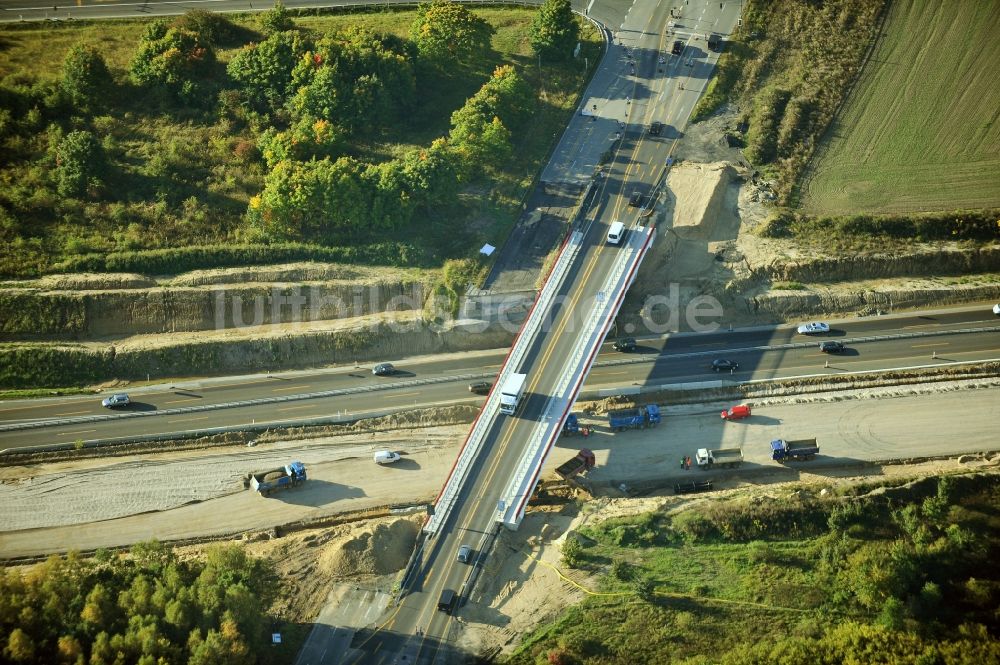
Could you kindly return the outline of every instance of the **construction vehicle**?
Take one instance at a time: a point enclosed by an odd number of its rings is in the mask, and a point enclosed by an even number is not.
[[[557,467],[555,473],[563,479],[567,480],[596,466],[596,458],[593,452],[588,449],[581,449],[576,456]]]
[[[654,427],[661,422],[661,416],[657,405],[648,405],[636,408],[613,411],[608,413],[609,424],[612,430],[617,431],[623,431],[627,429]]]
[[[771,442],[772,454],[772,459],[776,461],[785,461],[792,460],[797,461],[812,460],[820,452],[815,438],[810,439],[792,440],[777,439]]]
[[[697,464],[702,470],[706,470],[717,467],[723,468],[738,467],[742,464],[744,458],[742,448],[735,448],[709,449],[704,448],[698,449],[696,453],[696,460]]]
[[[251,474],[249,480],[250,488],[265,496],[276,490],[294,487],[305,482],[307,478],[306,469],[303,463],[298,461],[294,461],[284,467]]]

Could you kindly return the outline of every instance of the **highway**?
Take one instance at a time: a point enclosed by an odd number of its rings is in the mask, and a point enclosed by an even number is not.
[[[100,406],[100,396],[81,396],[0,402],[0,425],[103,415],[104,420],[0,433],[0,450],[184,432],[212,428],[271,423],[297,424],[312,419],[352,419],[418,407],[483,402],[485,398],[469,394],[467,387],[470,381],[491,380],[505,357],[506,349],[397,361],[401,373],[392,377],[373,377],[368,366],[183,382],[128,391],[133,400],[132,410],[164,415],[122,419]],[[713,333],[671,335],[640,339],[636,352],[622,354],[605,345],[585,385],[584,393],[606,388],[694,383],[721,378],[742,381],[884,369],[1000,358],[1000,335],[988,329],[1000,325],[986,304],[919,314],[905,314],[834,322],[829,335],[805,338],[789,327],[723,330]],[[169,410],[194,405],[210,408],[214,405],[282,397],[289,401],[170,415]],[[821,354],[816,346],[823,339],[846,341],[849,349],[839,355]],[[717,375],[709,366],[716,357],[739,362],[738,371]],[[906,334],[902,339],[850,342],[855,339]],[[332,397],[295,399],[305,394],[344,391]],[[944,334],[964,329],[987,329],[983,332]]]

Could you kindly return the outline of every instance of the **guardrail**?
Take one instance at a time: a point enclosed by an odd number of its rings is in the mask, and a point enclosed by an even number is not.
[[[464,443],[444,485],[434,504],[434,511],[422,529],[430,535],[435,534],[450,514],[473,461],[478,458],[482,446],[498,415],[499,390],[508,376],[519,371],[521,362],[534,340],[540,326],[571,265],[574,261],[582,243],[583,235],[577,231],[568,235],[557,259],[550,270],[542,289],[511,348],[486,402]]]
[[[220,409],[228,409],[342,396],[391,389],[409,388],[415,385],[427,385],[470,380],[483,377],[481,373],[442,377],[431,377],[409,381],[298,394],[260,398],[249,400],[190,406],[151,411],[143,411],[95,415],[7,424],[0,426],[0,432],[4,432],[87,423],[202,412]]]
[[[497,521],[512,529],[516,529],[523,518],[524,510],[545,461],[561,431],[564,423],[577,396],[626,293],[655,235],[655,228],[631,230],[632,245],[622,248],[621,259],[605,280],[600,293],[613,294],[613,297],[595,299],[589,316],[540,419],[525,444],[524,452],[497,508]],[[642,237],[637,231],[646,231]]]

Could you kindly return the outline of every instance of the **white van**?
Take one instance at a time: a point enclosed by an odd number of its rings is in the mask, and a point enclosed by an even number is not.
[[[381,465],[394,463],[400,460],[402,458],[398,453],[386,450],[379,451],[374,454],[374,462]]]
[[[616,245],[620,243],[624,233],[624,224],[619,221],[613,221],[610,227],[607,236],[607,242]]]

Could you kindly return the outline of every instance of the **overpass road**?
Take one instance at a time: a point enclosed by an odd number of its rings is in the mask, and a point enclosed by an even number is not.
[[[622,136],[612,144],[612,160],[599,188],[596,205],[587,218],[584,246],[564,280],[547,320],[552,322],[537,334],[520,368],[528,375],[527,394],[517,414],[494,418],[481,453],[472,463],[457,502],[438,530],[421,545],[404,587],[404,596],[379,623],[376,631],[360,633],[346,662],[383,663],[450,663],[463,659],[456,644],[458,624],[451,613],[439,611],[437,602],[446,588],[458,593],[457,615],[481,568],[455,559],[461,545],[470,546],[476,555],[488,555],[498,528],[498,505],[511,478],[515,476],[525,443],[529,440],[551,394],[561,377],[563,361],[572,356],[578,330],[572,321],[582,302],[601,296],[598,291],[615,268],[619,247],[605,243],[608,226],[615,219],[634,226],[639,213],[628,206],[628,192],[636,181],[650,186],[658,165],[665,163],[669,148],[665,142],[648,140],[643,128],[654,111],[660,121],[677,128],[685,123],[690,109],[674,95],[663,95],[675,85],[671,78],[695,70],[679,58],[661,73],[658,60],[666,41],[667,5],[633,4],[621,31],[629,30],[634,66],[621,72],[622,84],[615,100],[607,99],[605,112],[615,103],[623,114]],[[604,141],[608,138],[580,131],[587,118],[574,117],[566,136],[584,136],[584,141]],[[693,2],[690,14],[711,19],[711,6]],[[735,23],[738,7],[730,6],[723,29],[728,32]],[[300,665],[312,664],[310,643],[297,660]],[[558,151],[565,152],[565,135]]]
[[[373,377],[367,364],[362,367],[185,382],[130,391],[135,409],[153,413],[190,405],[206,406],[281,397],[291,400],[277,403],[119,420],[100,406],[98,395],[15,401],[0,402],[0,424],[53,421],[89,416],[109,416],[102,421],[53,425],[37,429],[0,432],[0,450],[88,441],[189,432],[211,428],[341,418],[347,420],[409,408],[464,403],[482,403],[485,399],[468,393],[469,382],[492,379],[506,355],[506,349],[419,359],[398,363],[401,373],[393,377]],[[724,378],[741,381],[1000,358],[1000,335],[988,329],[1000,325],[986,304],[976,307],[835,322],[829,335],[805,339],[791,328],[740,329],[639,339],[635,353],[622,354],[605,345],[585,385],[585,394],[605,387],[670,385]],[[820,353],[815,345],[824,338],[845,341],[849,350],[837,356]],[[738,361],[740,369],[730,374],[714,375],[709,365],[716,357]],[[292,399],[303,394],[343,390],[336,396],[307,399]],[[856,342],[850,340],[903,334],[906,338]],[[985,329],[971,334],[953,331]],[[418,380],[439,381],[420,385]],[[796,346],[812,342],[806,349]]]

